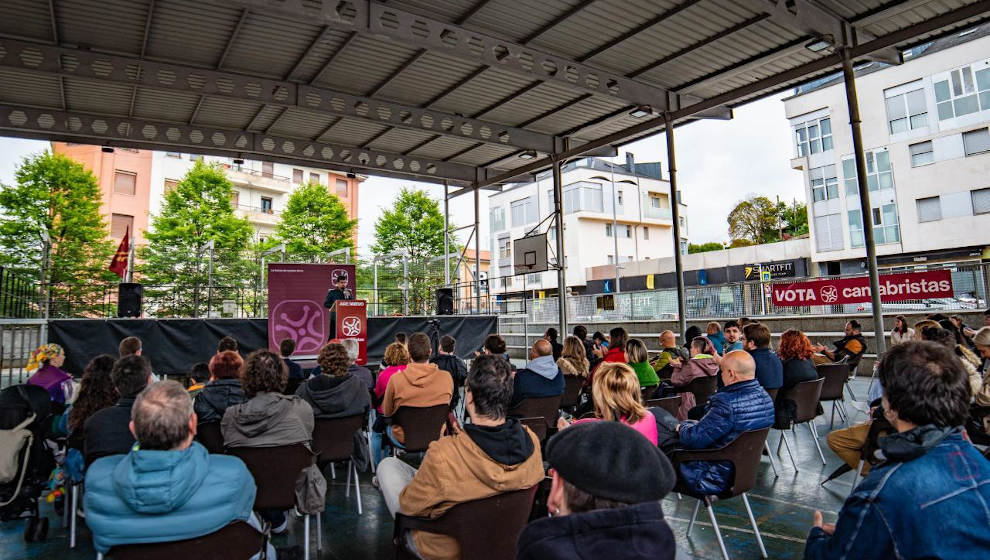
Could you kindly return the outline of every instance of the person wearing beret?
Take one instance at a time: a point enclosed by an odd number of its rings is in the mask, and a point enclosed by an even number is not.
[[[607,558],[611,560],[673,560],[676,554],[676,542],[671,529],[665,521],[660,502],[676,483],[672,465],[662,452],[634,429],[618,422],[594,422],[572,426],[551,438],[547,445],[546,458],[551,468],[552,482],[547,504],[551,517],[535,520],[525,528],[517,543],[517,560],[546,560],[584,558]]]

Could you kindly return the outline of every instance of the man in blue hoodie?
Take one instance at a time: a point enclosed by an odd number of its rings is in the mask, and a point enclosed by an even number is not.
[[[223,455],[212,455],[194,439],[197,421],[189,394],[176,381],[164,381],[150,386],[138,395],[133,405],[130,429],[137,442],[128,454],[100,458],[90,466],[86,474],[85,510],[96,550],[105,554],[110,548],[120,545],[179,541],[213,533],[235,521],[245,521],[260,530],[261,524],[252,512],[256,489],[253,477],[239,458]],[[269,544],[269,558],[273,558],[274,550]]]
[[[553,358],[551,343],[545,339],[539,339],[533,344],[529,354],[529,362],[527,367],[516,371],[514,381],[513,397],[511,407],[514,407],[526,398],[538,398],[562,395],[565,388],[564,377]]]

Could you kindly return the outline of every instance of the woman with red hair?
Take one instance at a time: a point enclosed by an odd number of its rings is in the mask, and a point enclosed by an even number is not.
[[[811,343],[807,336],[801,331],[792,329],[784,332],[781,337],[781,341],[777,352],[783,364],[783,385],[780,393],[785,393],[801,382],[813,380],[818,378],[814,363],[811,358],[814,353]]]
[[[247,399],[243,392],[241,381],[241,372],[243,365],[243,360],[236,351],[223,351],[214,355],[209,364],[210,380],[196,396],[194,400],[194,408],[200,424],[220,422],[227,408],[245,402]]]

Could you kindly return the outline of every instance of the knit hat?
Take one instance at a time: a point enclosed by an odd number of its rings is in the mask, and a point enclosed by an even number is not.
[[[660,449],[635,430],[619,422],[611,421],[598,421],[574,425],[562,430],[548,441],[545,455],[550,465],[566,481],[592,496],[629,504],[633,504],[662,499],[674,486],[676,479],[672,465]]]

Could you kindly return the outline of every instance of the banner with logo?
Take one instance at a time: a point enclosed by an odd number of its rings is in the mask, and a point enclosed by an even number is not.
[[[363,300],[343,300],[337,302],[337,311],[336,315],[338,340],[351,339],[358,341],[359,346],[359,355],[356,361],[357,365],[365,365],[367,361],[367,302]]]
[[[268,328],[269,348],[277,353],[281,339],[291,338],[296,341],[295,355],[315,355],[330,336],[330,311],[322,305],[336,278],[345,277],[351,294],[356,292],[355,265],[333,264],[272,263],[268,266]]]
[[[862,277],[830,279],[791,283],[777,283],[772,286],[772,303],[777,306],[805,306],[862,303],[871,301],[871,290],[868,276]],[[887,274],[879,276],[881,302],[891,302],[932,298],[953,298],[951,271],[946,270],[922,272]]]

